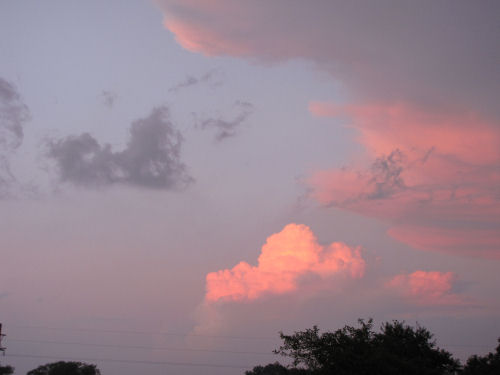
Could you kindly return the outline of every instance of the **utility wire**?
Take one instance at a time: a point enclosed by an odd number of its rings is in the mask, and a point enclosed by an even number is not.
[[[108,333],[122,333],[126,334],[149,335],[175,336],[180,337],[201,337],[222,339],[241,340],[276,340],[276,337],[264,336],[232,336],[200,334],[189,333],[163,332],[127,330],[96,329],[76,328],[53,327],[45,326],[29,326],[11,325],[11,327],[21,328],[38,329],[69,331],[85,332]],[[448,344],[444,343],[439,346],[446,347],[467,347],[471,348],[475,347],[488,348],[491,346],[478,344],[474,345],[466,344]],[[251,353],[255,355],[259,353]]]
[[[254,367],[243,365],[235,365],[217,364],[205,363],[183,362],[157,361],[135,360],[104,358],[65,358],[50,356],[40,355],[18,354],[10,354],[10,353],[5,356],[8,357],[32,358],[41,359],[61,360],[72,361],[101,361],[106,362],[127,363],[148,364],[161,365],[182,366],[205,367],[227,368],[244,369],[250,369]]]
[[[209,349],[185,348],[166,347],[156,346],[123,345],[115,344],[84,343],[80,342],[54,341],[42,340],[9,338],[9,341],[16,342],[25,342],[45,344],[71,345],[114,348],[131,349],[163,350],[168,351],[204,352],[222,353],[239,354],[269,355],[275,356],[275,354],[271,352],[263,352],[241,351]]]
[[[224,339],[247,340],[276,340],[276,337],[272,337],[268,336],[267,337],[247,336],[235,336],[215,335],[201,334],[187,333],[165,332],[144,331],[134,330],[118,330],[104,329],[70,328],[57,327],[41,326],[27,326],[11,325],[11,327],[22,328],[37,329],[54,330],[71,331],[86,332],[109,333],[126,333],[124,334],[153,335],[173,336],[182,337],[202,337]]]

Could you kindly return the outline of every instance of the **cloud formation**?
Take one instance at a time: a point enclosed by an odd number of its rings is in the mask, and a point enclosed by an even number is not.
[[[418,248],[443,251],[458,254],[500,258],[500,129],[493,123],[472,112],[451,111],[447,112],[423,110],[408,104],[387,105],[383,104],[338,106],[332,103],[311,103],[310,109],[313,114],[321,116],[343,117],[359,133],[359,142],[365,146],[369,157],[373,160],[370,168],[355,167],[318,171],[311,176],[308,182],[313,189],[313,195],[320,203],[382,219],[390,223],[392,227],[388,233],[398,240]]]
[[[11,169],[10,162],[10,157],[13,152],[21,146],[24,136],[24,125],[31,117],[28,107],[24,104],[15,86],[9,82],[0,77],[0,198],[9,194],[9,187],[17,181]]]
[[[304,58],[314,62],[345,83],[348,90],[358,97],[392,100],[403,99],[423,103],[442,102],[474,107],[500,114],[495,101],[500,95],[498,84],[500,77],[498,41],[499,33],[497,17],[500,6],[496,1],[471,2],[467,1],[442,2],[426,1],[420,2],[384,0],[374,2],[330,0],[311,3],[298,0],[278,0],[270,2],[237,2],[230,0],[155,0],[164,12],[164,26],[173,33],[180,45],[189,50],[211,56],[225,55],[270,61]]]
[[[209,273],[206,278],[206,294],[205,298],[206,302],[227,301],[237,301],[254,300],[266,294],[280,294],[292,292],[298,290],[300,286],[300,279],[308,275],[314,275],[321,278],[327,278],[333,275],[340,274],[356,278],[362,277],[364,273],[365,263],[358,248],[352,248],[341,242],[334,242],[327,246],[321,246],[308,226],[295,224],[288,224],[281,232],[271,235],[262,247],[257,266],[252,266],[245,262],[241,262],[231,269],[226,269]]]
[[[455,279],[455,275],[450,272],[443,273],[436,271],[427,271],[419,270],[409,274],[401,274],[397,275],[388,282],[387,286],[400,292],[405,297],[417,304],[428,305],[452,305],[463,304],[464,300],[458,295],[452,292],[453,283]]]
[[[310,109],[314,114],[349,118],[371,160],[369,167],[356,165],[337,170],[319,171],[309,179],[317,199],[324,204],[380,218],[392,224],[389,235],[414,247],[459,254],[500,258],[500,108],[497,102],[500,95],[500,49],[496,48],[500,35],[497,18],[500,6],[496,1],[473,2],[461,0],[452,3],[428,1],[420,2],[385,0],[375,2],[334,0],[309,3],[297,0],[280,0],[269,2],[236,2],[229,0],[156,0],[164,14],[164,25],[185,49],[211,56],[231,56],[261,61],[282,61],[296,58],[309,60],[341,82],[346,105],[338,106],[327,103],[311,103]]]
[[[181,189],[193,181],[180,159],[182,136],[174,127],[169,118],[168,108],[163,106],[153,109],[148,117],[134,121],[130,128],[130,138],[124,150],[114,152],[109,144],[100,145],[94,137],[87,133],[76,136],[70,136],[60,139],[52,139],[47,142],[47,156],[55,161],[61,181],[83,186],[103,186],[115,184],[124,184],[157,189]]]
[[[220,141],[235,136],[241,126],[253,112],[254,108],[251,103],[242,101],[236,101],[233,107],[238,112],[234,118],[230,120],[223,119],[222,117],[208,118],[197,121],[196,126],[201,129],[215,129],[215,140]]]

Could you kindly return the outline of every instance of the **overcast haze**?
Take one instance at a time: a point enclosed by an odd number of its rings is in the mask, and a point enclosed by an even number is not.
[[[97,364],[103,374],[243,374],[246,369],[281,359],[271,353],[279,344],[278,331],[289,333],[314,326],[332,330],[372,316],[377,324],[395,319],[423,325],[436,334],[437,343],[461,359],[492,351],[500,334],[500,115],[498,103],[500,96],[500,7],[498,1],[243,1],[221,0],[50,1],[5,0],[0,3],[0,311],[7,349],[1,363],[15,366],[18,374],[55,360],[84,360]]]

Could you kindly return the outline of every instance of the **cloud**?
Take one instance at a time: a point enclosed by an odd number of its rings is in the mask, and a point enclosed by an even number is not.
[[[24,123],[30,119],[30,115],[28,107],[23,103],[17,90],[12,84],[0,77],[0,151],[17,149],[22,143],[24,135]]]
[[[208,118],[197,121],[196,126],[201,129],[215,129],[215,141],[221,141],[227,138],[235,136],[237,133],[239,128],[253,112],[254,108],[252,104],[247,102],[236,101],[233,107],[239,112],[232,120],[227,120],[220,117],[214,118]]]
[[[163,106],[153,109],[148,117],[134,121],[130,128],[130,137],[125,149],[121,151],[113,151],[109,144],[100,145],[94,137],[87,133],[76,136],[69,136],[65,138],[47,140],[47,156],[55,161],[61,181],[83,186],[105,186],[115,184],[123,184],[158,189],[182,189],[194,180],[187,173],[185,165],[180,160],[182,137],[170,121],[168,109]]]
[[[23,102],[15,86],[7,81],[0,77],[0,197],[4,197],[10,194],[10,189],[11,185],[16,183],[16,179],[11,169],[10,161],[10,157],[13,152],[21,146],[24,136],[24,125],[31,117],[28,107]]]
[[[173,93],[177,93],[182,90],[203,83],[207,83],[212,88],[218,86],[222,84],[222,80],[220,76],[220,71],[216,69],[213,69],[198,77],[191,76],[187,76],[184,80],[175,85],[171,87],[168,91]]]
[[[155,0],[164,13],[164,26],[174,34],[179,44],[188,50],[210,56],[226,55],[265,61],[279,61],[297,58],[309,59],[344,82],[347,89],[358,97],[392,100],[402,99],[427,103],[452,103],[500,114],[495,101],[499,96],[500,69],[496,61],[500,58],[497,46],[499,31],[497,26],[498,2],[492,1],[475,2],[461,1],[436,3],[431,1],[417,2],[402,2],[391,0],[370,2],[330,0],[311,3],[295,0],[278,0],[270,2],[236,2],[229,0]]]
[[[453,273],[449,272],[444,273],[436,271],[425,271],[419,270],[409,274],[398,274],[387,283],[387,287],[398,291],[405,297],[417,304],[426,305],[460,305],[465,303],[464,299],[460,296],[452,292],[453,284],[456,277]]]
[[[437,151],[443,156],[452,156],[462,162],[474,165],[497,162],[500,157],[500,129],[495,121],[487,119],[469,108],[465,109],[458,107],[441,107],[433,109],[402,101],[394,102],[368,102],[361,104],[352,104],[340,105],[330,102],[313,102],[309,103],[309,110],[316,116],[344,118],[349,125],[357,130],[359,135],[358,140],[374,156],[390,153],[395,149],[422,155]]]
[[[361,256],[358,248],[351,248],[342,242],[334,242],[327,246],[319,245],[316,238],[308,226],[295,224],[288,224],[281,232],[271,235],[262,247],[257,266],[252,266],[245,262],[241,262],[231,269],[226,269],[209,273],[206,278],[206,294],[205,298],[206,302],[227,301],[245,301],[257,299],[267,294],[282,294],[297,291],[300,287],[300,279],[310,275],[324,279],[337,274],[347,275],[356,278],[363,276],[365,267],[365,262]]]
[[[316,171],[308,181],[320,203],[382,219],[392,225],[389,235],[412,246],[456,254],[499,258],[500,254],[500,170],[500,108],[497,102],[500,95],[500,50],[496,47],[500,36],[497,19],[500,6],[496,1],[473,2],[462,0],[452,2],[403,2],[391,0],[368,2],[331,0],[308,3],[297,0],[278,0],[270,2],[236,2],[228,0],[156,0],[164,15],[164,25],[185,49],[210,56],[231,56],[262,62],[304,59],[313,62],[341,83],[344,105],[312,102],[309,109],[316,115],[348,118],[359,135],[358,140],[366,149],[367,165],[350,165],[338,170]],[[452,238],[461,238],[460,244]]]
[[[395,238],[414,247],[457,254],[500,258],[500,172],[498,168],[500,160],[500,130],[494,124],[469,111],[430,112],[408,104],[387,105],[339,106],[330,103],[311,103],[310,110],[314,115],[345,117],[351,126],[357,130],[359,142],[367,149],[367,155],[372,161],[370,167],[356,166],[314,172],[307,182],[313,191],[312,195],[323,204],[382,219],[393,225],[388,233]]]
[[[111,108],[113,107],[115,103],[118,98],[118,94],[115,94],[117,93],[111,91],[103,90],[101,94],[103,103],[106,107]]]

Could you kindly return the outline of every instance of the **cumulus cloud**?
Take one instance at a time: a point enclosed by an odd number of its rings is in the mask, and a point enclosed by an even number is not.
[[[10,157],[13,152],[21,146],[24,136],[24,123],[30,119],[30,113],[28,108],[23,102],[15,86],[9,82],[0,77],[0,197],[8,195],[10,186],[17,181],[11,170],[10,161]]]
[[[221,117],[211,118],[207,118],[197,121],[196,126],[201,129],[215,129],[215,140],[220,141],[236,135],[241,126],[253,112],[254,108],[251,103],[242,101],[235,101],[233,108],[238,112],[233,119],[228,120]]]
[[[400,274],[391,279],[386,285],[390,288],[396,290],[405,297],[418,304],[429,305],[448,305],[465,304],[464,298],[452,292],[453,287],[453,283],[456,277],[453,273],[449,272],[444,273],[436,271],[427,271],[419,270],[409,274]]]
[[[500,160],[500,130],[492,123],[471,112],[429,112],[406,104],[390,105],[338,106],[331,103],[312,103],[310,109],[316,115],[348,118],[349,124],[357,130],[360,141],[374,160],[370,168],[354,167],[317,171],[308,180],[315,198],[324,204],[383,219],[392,225],[388,233],[395,238],[417,248],[488,257],[500,257],[500,173],[498,167]]]
[[[208,84],[212,88],[222,85],[222,80],[220,71],[216,69],[212,69],[202,75],[198,77],[188,75],[184,80],[173,86],[169,90],[169,92],[176,93],[184,89],[204,83]]]
[[[304,225],[288,224],[281,232],[271,235],[262,247],[257,266],[252,266],[245,262],[241,262],[232,268],[209,273],[206,278],[206,294],[205,298],[206,302],[227,301],[243,301],[254,300],[268,294],[282,294],[297,291],[300,287],[300,279],[308,275],[314,275],[322,279],[338,274],[356,278],[363,276],[365,267],[365,262],[361,256],[358,248],[351,248],[342,242],[334,242],[327,246],[320,245],[310,228]]]
[[[156,189],[176,189],[183,188],[192,181],[180,159],[182,136],[174,127],[169,118],[168,108],[163,106],[153,109],[149,116],[135,121],[131,124],[129,140],[124,150],[115,152],[109,144],[101,145],[92,135],[85,133],[75,136],[70,136],[60,139],[52,139],[47,142],[47,156],[53,160],[57,167],[60,180],[82,186],[105,186],[119,183]]]

